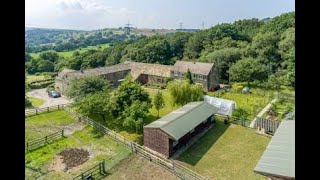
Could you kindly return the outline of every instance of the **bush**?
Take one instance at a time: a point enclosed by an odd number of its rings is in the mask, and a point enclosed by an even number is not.
[[[241,92],[244,87],[244,86],[240,84],[236,84],[235,83],[234,88],[236,91],[237,92]]]
[[[27,107],[31,107],[32,105],[31,101],[28,100],[28,98],[25,98],[25,109]]]
[[[47,88],[46,92],[52,91],[55,90],[54,84],[50,84],[52,85],[47,86]]]
[[[52,81],[46,81],[38,83],[38,82],[28,84],[30,85],[28,86],[32,89],[39,89],[48,87],[48,86],[53,84],[55,82],[51,80]]]

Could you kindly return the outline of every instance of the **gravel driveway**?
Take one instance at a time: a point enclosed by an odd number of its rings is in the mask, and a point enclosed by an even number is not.
[[[41,108],[51,106],[57,105],[64,104],[72,102],[72,101],[68,99],[68,98],[64,96],[57,98],[51,98],[49,97],[47,91],[46,93],[46,88],[42,89],[36,89],[31,91],[27,93],[27,96],[36,98],[40,99],[44,101],[44,104],[40,106],[37,107]]]

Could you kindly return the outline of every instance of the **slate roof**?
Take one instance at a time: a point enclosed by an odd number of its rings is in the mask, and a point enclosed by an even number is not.
[[[209,117],[214,114],[218,111],[218,108],[211,105],[203,101],[198,101],[200,102],[191,102],[178,109],[159,119],[143,127],[146,128],[159,128],[166,133],[171,136],[174,140],[178,140],[208,118]]]
[[[131,74],[134,80],[139,77],[140,74],[144,74],[157,76],[164,77],[170,77],[170,73],[172,66],[168,65],[155,64],[147,63],[131,62]]]
[[[214,65],[214,63],[207,63],[197,62],[181,61],[177,61],[174,65],[172,69],[174,71],[182,72],[186,73],[189,68],[191,72],[191,73],[204,75],[208,75],[213,67]]]

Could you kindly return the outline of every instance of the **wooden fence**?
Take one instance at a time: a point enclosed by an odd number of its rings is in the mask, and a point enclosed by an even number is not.
[[[25,147],[25,151],[28,152],[38,148],[45,145],[49,144],[49,143],[61,138],[64,137],[64,131],[62,128],[62,130],[52,134],[45,136],[41,138],[39,138],[32,140],[26,142]]]
[[[167,158],[165,156],[148,149],[132,141],[113,131],[98,123],[93,120],[78,113],[65,106],[64,110],[70,114],[71,116],[88,125],[99,131],[104,134],[123,144],[132,149],[132,151],[141,156],[155,163],[168,170],[174,174],[182,179],[195,180],[205,180],[210,179],[205,177],[204,177],[197,173],[187,168],[182,165]]]
[[[75,180],[82,180],[97,179],[101,179],[107,175],[107,173],[105,169],[105,161],[103,160],[96,165],[89,169],[77,176],[72,179]]]
[[[259,129],[263,128],[265,129],[265,133],[271,134],[273,135],[276,131],[280,124],[280,121],[271,120],[260,118],[262,117],[257,117],[257,119],[254,125],[254,128],[258,129],[259,127]]]
[[[27,116],[41,113],[46,112],[50,112],[50,111],[63,109],[67,106],[71,104],[69,103],[67,104],[62,104],[48,107],[38,108],[31,109],[25,110],[25,116]]]

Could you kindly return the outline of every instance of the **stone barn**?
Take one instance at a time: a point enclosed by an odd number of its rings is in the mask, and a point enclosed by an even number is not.
[[[165,85],[165,79],[170,77],[171,67],[173,66],[157,64],[144,63],[132,62],[131,65],[131,74],[134,80],[141,83],[142,84],[144,84],[163,85],[161,86]]]
[[[107,66],[93,69],[83,70],[78,71],[72,70],[64,70],[60,73],[58,73],[58,75],[55,79],[55,89],[59,91],[61,94],[65,94],[70,82],[73,79],[80,78],[85,76],[96,75],[104,77],[105,80],[109,82],[111,87],[117,87],[120,83],[121,79],[124,79],[126,75],[130,73],[131,68],[129,63],[125,63],[123,64],[119,64],[111,66]]]
[[[186,74],[188,70],[189,69],[192,75],[192,80],[193,78],[194,83],[202,85],[205,92],[212,91],[216,90],[219,86],[219,82],[216,68],[215,68],[213,63],[192,62],[186,61],[177,61],[172,68],[171,72],[171,76],[175,79],[184,79]]]
[[[194,137],[198,134],[211,127],[213,123],[213,116],[218,110],[217,108],[203,101],[199,102],[191,102],[182,107],[159,119],[145,126],[144,127],[144,146],[160,153],[168,157],[172,156],[175,152],[185,145]]]
[[[142,84],[147,84],[164,86],[166,83],[166,78],[181,79],[185,79],[185,74],[189,68],[194,82],[202,85],[205,92],[212,91],[219,86],[216,72],[212,63],[186,62],[188,61],[178,61],[173,65],[166,65],[146,63],[134,62],[129,62],[114,65],[91,69],[77,71],[75,70],[65,69],[61,72],[57,74],[59,75],[55,78],[55,89],[59,91],[61,94],[65,94],[66,90],[70,83],[71,79],[79,78],[90,75],[96,75],[103,76],[110,83],[112,88],[117,87],[124,78],[129,74],[133,77],[133,80]]]

